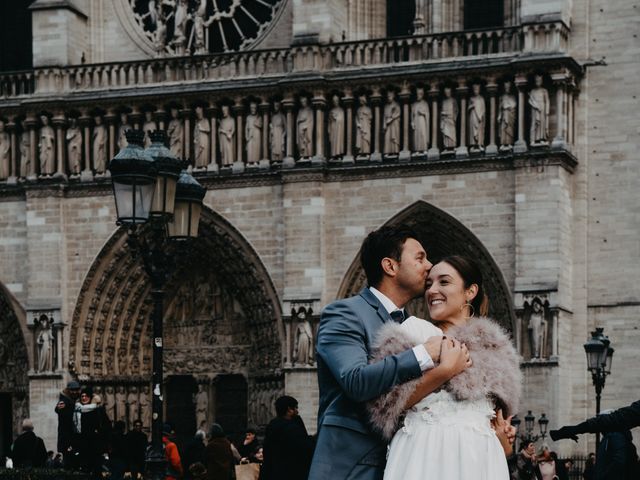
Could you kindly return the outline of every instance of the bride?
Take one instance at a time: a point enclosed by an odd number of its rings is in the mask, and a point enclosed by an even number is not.
[[[439,390],[432,393],[432,386],[420,378],[399,386],[368,404],[372,424],[385,438],[391,439],[384,480],[443,479],[509,480],[506,458],[512,451],[510,438],[513,434],[509,416],[517,411],[522,379],[519,367],[519,358],[507,334],[493,321],[487,318],[488,300],[483,289],[481,272],[473,260],[451,255],[432,267],[427,280],[427,302],[432,323],[412,316],[401,324],[387,324],[378,335],[373,360],[421,342],[432,336],[444,335],[443,342],[463,342],[471,354],[472,365],[447,383]]]

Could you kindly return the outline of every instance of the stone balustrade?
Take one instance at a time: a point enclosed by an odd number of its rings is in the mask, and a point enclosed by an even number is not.
[[[108,160],[127,143],[123,132],[131,128],[149,131],[157,129],[167,130],[170,148],[176,156],[188,159],[197,174],[231,174],[301,167],[354,165],[382,162],[410,162],[480,158],[545,149],[568,150],[574,142],[574,105],[578,92],[573,74],[567,69],[559,67],[550,71],[528,70],[502,75],[439,77],[428,76],[392,83],[357,82],[340,88],[318,87],[311,90],[288,87],[269,90],[269,94],[235,92],[233,98],[224,93],[203,93],[197,101],[188,96],[168,96],[151,102],[126,104],[122,99],[86,102],[92,106],[57,107],[46,110],[31,110],[27,107],[0,112],[0,179],[13,183],[59,177],[80,182],[107,176]]]
[[[437,62],[445,59],[496,56],[524,53],[567,52],[569,28],[561,22],[531,24],[515,27],[453,32],[395,38],[335,43],[324,45],[296,45],[288,48],[248,51],[235,53],[164,58],[139,61],[38,68],[27,72],[12,72],[0,74],[0,101],[35,94],[44,96],[70,92],[128,89],[135,87],[180,83],[276,76],[282,76],[298,72],[327,71],[418,62]]]

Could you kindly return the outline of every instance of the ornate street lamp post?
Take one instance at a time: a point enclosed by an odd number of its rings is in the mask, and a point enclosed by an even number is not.
[[[523,442],[535,442],[540,439],[544,440],[546,438],[549,421],[545,413],[542,413],[538,421],[538,423],[540,434],[533,435],[536,417],[533,415],[530,409],[524,418],[525,426],[525,432],[520,434],[519,430],[521,423],[521,421],[516,414],[512,419],[511,423],[516,429],[516,441],[518,438]]]
[[[176,240],[185,240],[197,237],[200,212],[206,190],[183,169],[184,162],[176,158],[165,145],[166,135],[164,131],[151,132],[152,144],[145,150],[142,146],[144,135],[142,131],[131,130],[126,132],[128,146],[121,150],[111,161],[109,165],[112,180],[117,213],[117,224],[128,227],[128,242],[133,252],[141,256],[145,270],[150,279],[153,303],[152,318],[153,331],[152,346],[152,440],[146,461],[148,474],[155,479],[164,479],[166,471],[164,450],[162,441],[163,407],[163,308],[166,281],[169,275],[173,258],[167,251]],[[139,235],[139,227],[148,224],[150,228],[147,235]],[[186,210],[187,221],[182,220]]]
[[[606,378],[611,372],[612,359],[614,350],[610,345],[610,341],[608,337],[604,335],[602,327],[598,327],[591,333],[591,337],[584,345],[585,352],[587,357],[587,367],[589,372],[591,372],[593,384],[596,392],[596,415],[600,414],[601,400],[601,393],[605,385]],[[596,452],[600,442],[600,434],[596,432]]]

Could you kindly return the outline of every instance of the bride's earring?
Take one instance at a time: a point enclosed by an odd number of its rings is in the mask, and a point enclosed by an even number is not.
[[[473,305],[469,302],[467,300],[467,302],[463,304],[460,308],[461,312],[465,307],[469,307],[471,314],[470,316],[466,317],[467,320],[473,318],[475,315],[475,311]]]

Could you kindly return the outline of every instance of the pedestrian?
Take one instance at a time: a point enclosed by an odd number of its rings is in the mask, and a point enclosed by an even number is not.
[[[597,480],[638,480],[638,458],[636,449],[632,442],[632,436],[630,430],[626,430],[619,432],[610,432],[604,435],[597,452],[597,460],[595,466],[595,474],[594,478]]]
[[[208,480],[229,480],[234,478],[234,471],[235,463],[233,454],[231,448],[231,444],[225,436],[223,428],[219,424],[215,423],[210,427],[209,438],[205,451],[204,457]]]
[[[98,475],[102,473],[105,455],[108,451],[111,429],[110,421],[103,406],[101,397],[93,392],[90,387],[84,387],[80,394],[80,401],[75,405],[73,419],[74,435],[73,443],[73,450],[77,457],[75,461],[80,470]]]
[[[261,469],[260,480],[307,480],[313,452],[313,443],[298,412],[298,401],[290,396],[280,396],[275,403],[277,417],[270,421],[266,429],[264,443],[264,462]]]
[[[27,418],[22,421],[22,433],[17,437],[12,446],[10,455],[12,459],[14,468],[23,468],[44,467],[47,460],[47,452],[43,440],[34,433],[34,428],[32,420]]]
[[[205,442],[204,444],[205,436],[201,430],[197,430],[193,438],[187,443],[182,456],[182,462],[185,480],[193,478],[190,469],[191,465],[198,463],[204,464]]]
[[[134,421],[133,425],[133,429],[128,432],[125,437],[125,441],[127,454],[127,469],[131,474],[132,478],[137,478],[144,473],[145,463],[145,458],[148,442],[147,435],[142,431],[143,425],[140,419]]]
[[[182,477],[183,472],[180,455],[177,447],[172,439],[174,431],[171,425],[164,422],[162,430],[162,439],[164,447],[166,460],[167,460],[167,470],[165,476],[165,480],[176,480]]]
[[[537,466],[540,480],[556,480],[556,469],[555,462],[551,455],[549,448],[545,444],[542,448],[537,460]]]
[[[58,428],[57,449],[63,456],[63,462],[66,469],[72,467],[73,455],[71,451],[72,447],[72,441],[74,433],[73,422],[73,417],[75,404],[79,397],[80,393],[80,384],[76,381],[69,381],[64,389],[60,392],[58,402],[55,407],[55,411],[58,417]]]
[[[587,458],[583,472],[582,476],[584,480],[595,480],[595,468],[596,458],[595,453],[590,453]]]
[[[115,421],[113,429],[113,433],[111,437],[111,449],[109,459],[109,468],[112,480],[119,480],[123,479],[128,466],[128,454],[126,442],[125,427],[125,421]]]
[[[248,428],[245,432],[244,438],[242,444],[238,445],[238,450],[241,457],[241,461],[248,461],[252,463],[257,463],[255,460],[255,454],[259,447],[260,449],[260,444],[256,436],[256,430],[252,428]]]
[[[535,442],[526,439],[521,445],[521,449],[517,456],[516,465],[517,463],[518,480],[537,480],[536,470],[537,462],[535,452]]]
[[[567,468],[567,462],[570,462],[570,460],[563,460],[559,459],[556,452],[553,451],[549,453],[555,464],[556,474],[559,480],[569,480],[569,471]]]

